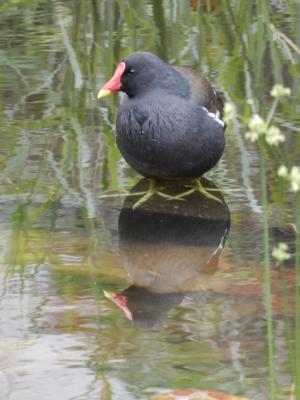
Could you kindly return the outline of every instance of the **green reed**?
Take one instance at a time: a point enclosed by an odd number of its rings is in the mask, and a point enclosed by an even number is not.
[[[269,369],[270,391],[271,399],[273,400],[277,398],[276,393],[276,377],[274,355],[274,345],[273,328],[274,324],[273,320],[272,303],[271,265],[270,260],[269,233],[269,213],[267,188],[267,177],[266,156],[264,147],[264,143],[259,142],[260,154],[260,183],[262,196],[263,216],[263,233],[264,255],[264,297],[266,310],[267,330],[268,363]]]
[[[296,284],[295,307],[296,308],[295,315],[296,322],[295,325],[295,355],[296,359],[295,366],[296,364],[295,371],[295,395],[297,400],[300,400],[300,193],[298,193],[296,197],[295,206],[296,204],[296,251],[295,249],[296,255],[296,279],[295,286]]]

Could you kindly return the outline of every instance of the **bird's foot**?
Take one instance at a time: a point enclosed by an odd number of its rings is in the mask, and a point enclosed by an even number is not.
[[[140,206],[147,201],[152,197],[155,195],[165,198],[169,200],[173,199],[175,197],[166,194],[160,191],[155,180],[150,178],[149,181],[149,188],[145,195],[143,196],[137,201],[133,204],[132,208],[135,209]]]
[[[183,199],[187,196],[197,191],[207,198],[218,202],[222,204],[222,200],[210,193],[208,192],[211,190],[205,188],[202,184],[201,181],[201,179],[196,179],[193,186],[191,186],[191,189],[178,195],[172,197],[172,199],[176,200]]]

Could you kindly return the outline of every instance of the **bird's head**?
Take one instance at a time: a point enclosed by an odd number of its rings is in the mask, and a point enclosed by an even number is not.
[[[158,57],[150,52],[136,52],[123,59],[122,61],[117,67],[112,77],[100,90],[97,97],[99,99],[108,95],[114,92],[121,91],[126,93],[130,98],[156,89],[164,89],[172,91],[178,87],[178,82],[180,78],[176,71]]]

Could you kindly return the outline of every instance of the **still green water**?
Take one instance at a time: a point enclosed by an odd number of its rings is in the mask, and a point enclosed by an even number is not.
[[[1,34],[0,39],[0,192],[0,400],[39,400],[150,399],[157,393],[184,388],[211,389],[259,400],[300,398],[300,296],[296,289],[295,232],[296,211],[295,194],[289,193],[287,184],[276,176],[279,165],[299,165],[300,151],[299,55],[285,38],[300,46],[300,4],[298,0],[275,1],[99,0],[82,1],[10,0],[0,3]],[[135,196],[125,198],[126,193],[142,192],[148,184],[124,162],[115,144],[114,125],[119,96],[96,101],[96,94],[121,59],[135,50],[150,50],[174,65],[189,65],[202,72],[226,93],[227,100],[235,105],[238,115],[228,127],[226,151],[218,166],[207,175],[206,186],[217,189],[222,203],[207,200],[195,194],[183,201],[169,201],[156,197],[133,212],[131,207]],[[274,120],[286,137],[283,145],[266,149],[267,179],[267,205],[263,204],[260,186],[260,165],[258,147],[244,139],[247,119],[255,112],[266,115],[272,101],[269,93],[274,83],[282,83],[292,89],[292,97],[284,100],[277,109]],[[270,257],[269,281],[266,272],[266,230],[263,237],[263,218],[268,218],[267,235],[270,253],[280,241],[289,244],[290,259],[281,267]],[[103,292],[118,292],[130,311],[124,312]],[[180,192],[180,186],[166,185],[165,190],[172,194]],[[266,307],[270,293],[272,309]]]

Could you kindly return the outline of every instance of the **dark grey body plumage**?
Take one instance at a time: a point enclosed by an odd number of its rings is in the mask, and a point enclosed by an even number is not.
[[[211,107],[203,102],[198,92],[194,96],[191,79],[186,79],[185,74],[177,71],[152,54],[139,52],[135,53],[124,60],[127,66],[134,66],[135,79],[127,73],[121,78],[122,88],[127,94],[118,111],[116,125],[117,143],[124,158],[137,172],[146,177],[160,178],[199,177],[212,168],[219,160],[224,150],[225,143],[224,128],[208,111],[204,106]],[[217,94],[207,82],[212,98],[206,95],[210,102]]]

